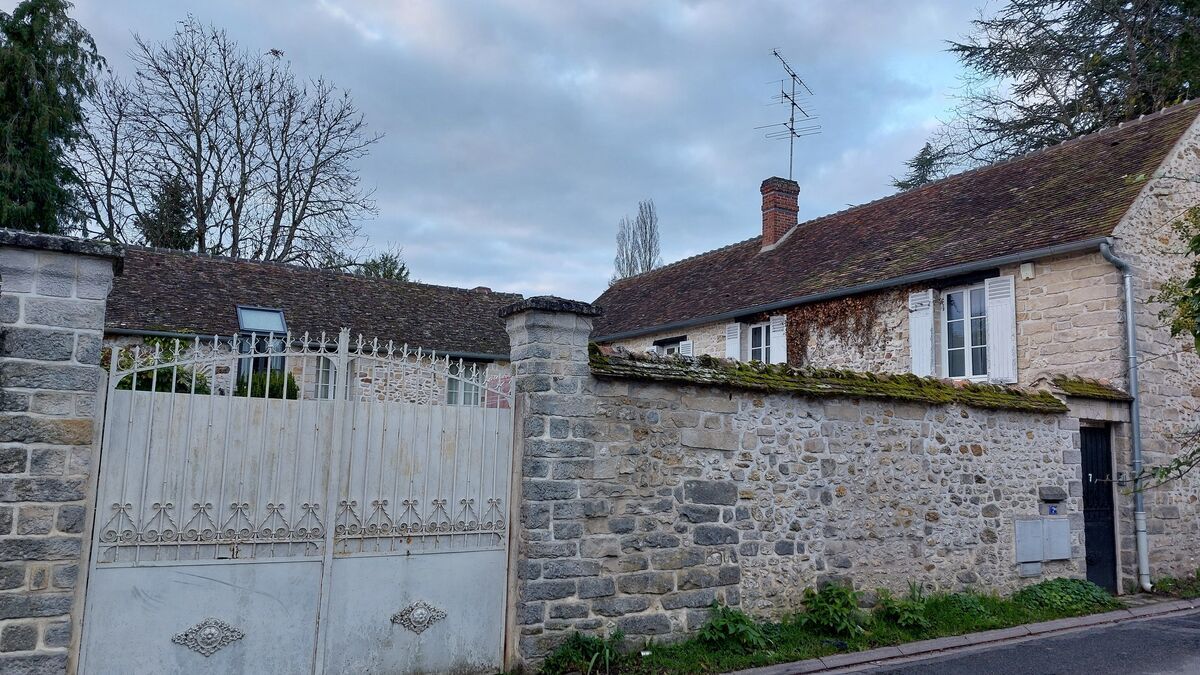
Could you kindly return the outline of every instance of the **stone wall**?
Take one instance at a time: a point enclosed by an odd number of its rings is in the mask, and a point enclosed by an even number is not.
[[[0,230],[0,509],[0,672],[58,673],[67,671],[69,650],[78,627],[82,569],[86,561],[83,537],[87,512],[98,394],[101,377],[99,363],[105,304],[118,252],[110,247]]]
[[[1150,301],[1167,279],[1185,277],[1193,258],[1182,255],[1183,245],[1169,227],[1187,209],[1200,204],[1200,122],[1196,122],[1172,151],[1165,164],[1146,185],[1115,233],[1115,252],[1133,266],[1135,281],[1142,431],[1145,465],[1162,465],[1178,454],[1186,436],[1200,429],[1200,360],[1190,339],[1172,337],[1158,314],[1163,307]],[[1200,474],[1194,472],[1186,478],[1149,491],[1146,496],[1152,577],[1194,573],[1200,565]],[[1131,499],[1122,498],[1120,532],[1124,574],[1133,577],[1134,549]],[[1127,449],[1117,461],[1122,470],[1128,470],[1130,459]]]
[[[1084,573],[1077,423],[1069,416],[853,399],[821,399],[720,388],[592,378],[587,358],[589,317],[537,307],[509,317],[518,399],[524,422],[517,444],[521,465],[520,519],[516,529],[516,650],[525,659],[539,659],[572,631],[620,629],[636,638],[672,639],[701,625],[713,600],[743,607],[755,615],[776,617],[797,608],[803,588],[842,577],[869,591],[881,586],[903,591],[910,580],[935,589],[985,588],[1005,591],[1022,584],[1014,556],[1014,520],[1039,515],[1039,487],[1057,488],[1070,495],[1060,508],[1071,526],[1072,558],[1044,566],[1047,576]]]

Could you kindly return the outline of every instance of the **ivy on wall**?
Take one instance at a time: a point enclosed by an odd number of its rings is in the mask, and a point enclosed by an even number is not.
[[[903,303],[908,291],[904,289],[853,296],[799,306],[787,311],[787,343],[788,363],[797,366],[807,365],[809,361],[809,347],[814,337],[824,340],[836,340],[864,354],[870,348],[880,346],[897,326],[886,326],[881,323],[884,310],[890,303]],[[765,315],[760,320],[766,321]]]

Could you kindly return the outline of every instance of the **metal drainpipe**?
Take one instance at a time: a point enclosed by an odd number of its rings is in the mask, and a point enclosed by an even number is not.
[[[1130,397],[1130,414],[1132,454],[1132,468],[1134,475],[1134,493],[1135,507],[1134,514],[1138,578],[1140,587],[1147,592],[1152,590],[1149,566],[1148,540],[1144,497],[1141,487],[1141,475],[1143,467],[1140,420],[1140,404],[1138,392],[1138,371],[1132,270],[1127,262],[1116,256],[1112,249],[1111,238],[1100,244],[1101,255],[1117,268],[1123,276],[1124,304],[1126,331],[1126,347],[1128,363],[1128,383]]]

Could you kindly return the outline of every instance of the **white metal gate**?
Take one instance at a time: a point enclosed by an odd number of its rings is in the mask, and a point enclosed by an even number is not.
[[[249,335],[184,342],[163,340],[111,354],[80,663],[81,673],[374,673],[495,671],[501,664],[506,588],[507,526],[513,422],[509,367],[466,363],[419,350],[351,339],[345,329],[336,340]]]

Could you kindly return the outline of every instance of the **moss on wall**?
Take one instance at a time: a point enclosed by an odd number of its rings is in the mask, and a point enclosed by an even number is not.
[[[1063,374],[1052,378],[1052,384],[1066,395],[1076,397],[1116,401],[1128,401],[1132,398],[1126,392],[1100,380],[1078,377],[1070,377]]]
[[[593,376],[720,386],[821,397],[873,398],[933,404],[957,403],[980,408],[1059,413],[1067,412],[1067,406],[1052,394],[1005,386],[947,381],[908,374],[877,374],[824,369],[806,369],[783,365],[735,362],[704,356],[692,360],[624,354],[592,344],[590,350],[590,363]]]

